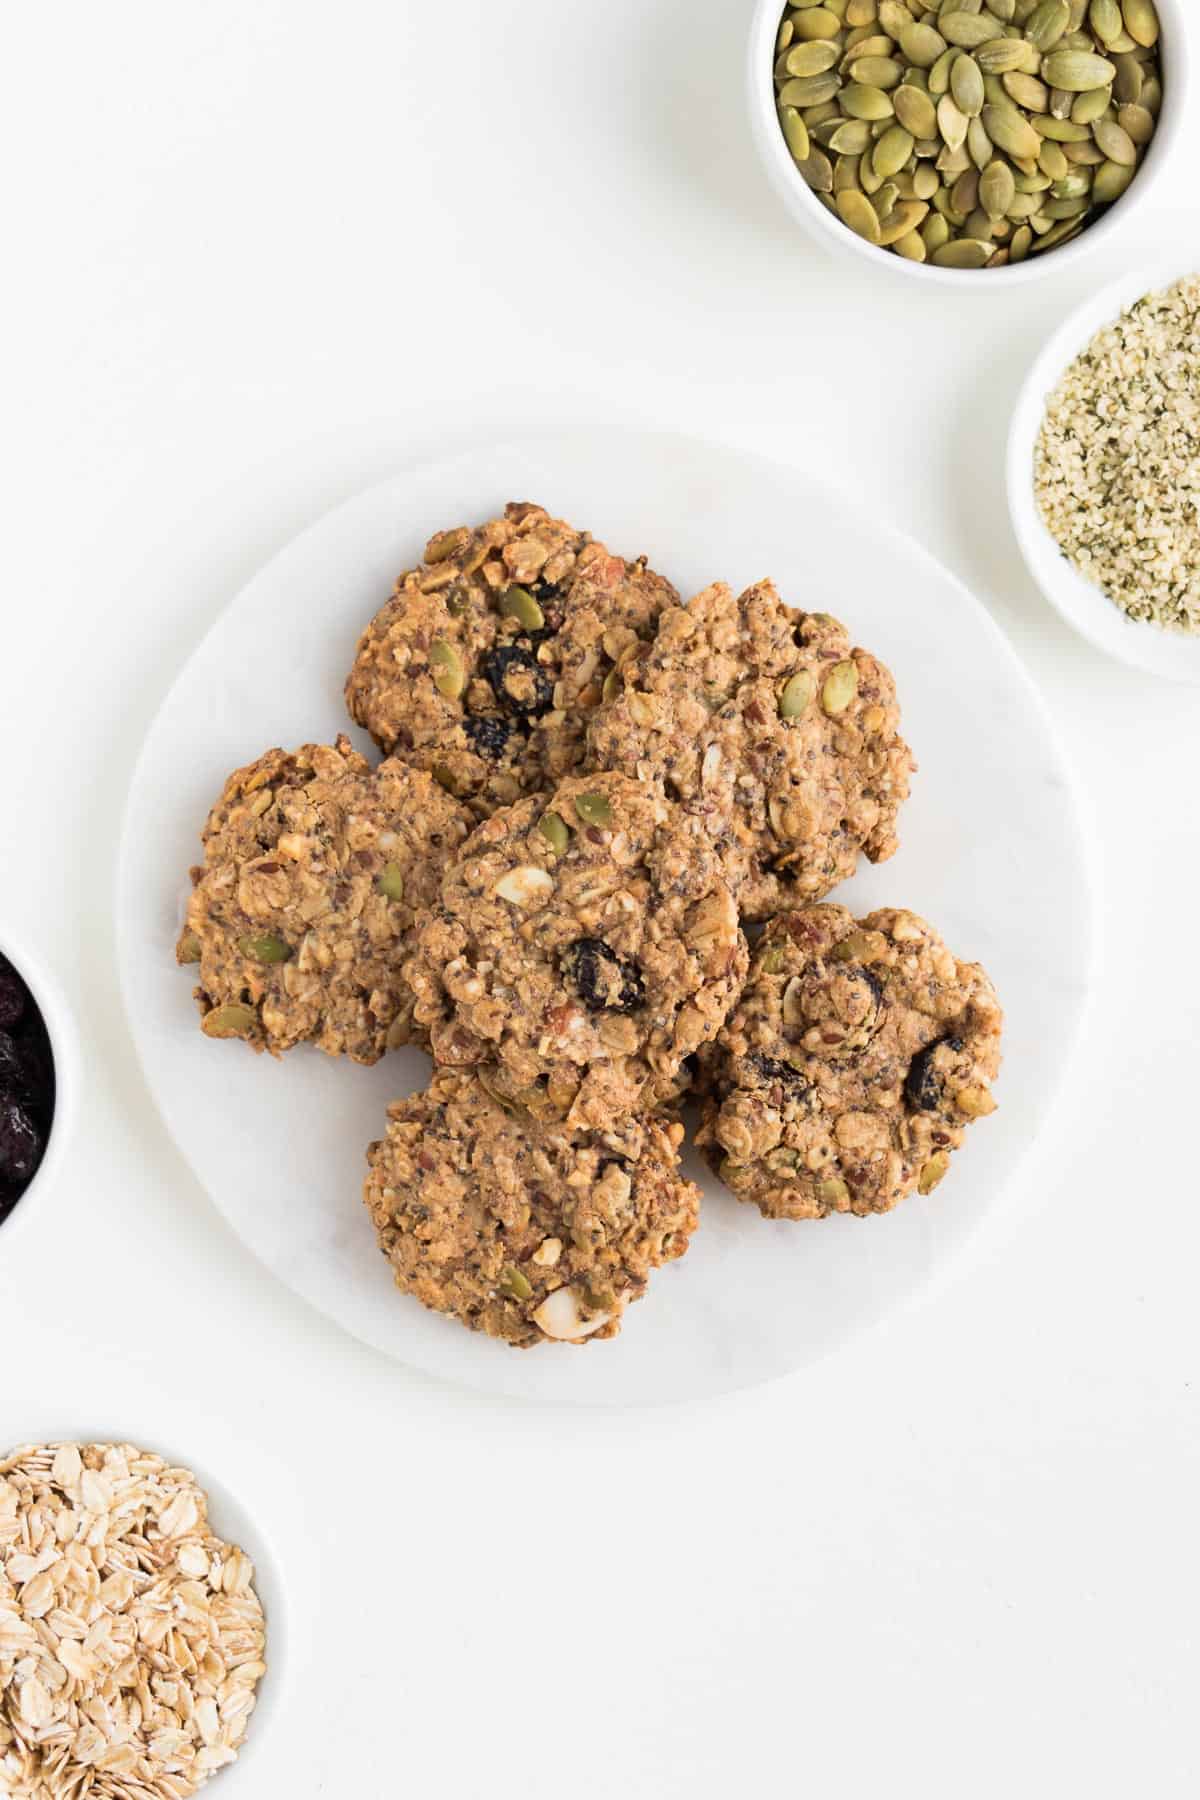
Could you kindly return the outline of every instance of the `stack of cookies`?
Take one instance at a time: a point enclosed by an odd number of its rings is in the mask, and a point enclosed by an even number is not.
[[[1002,1014],[985,973],[956,959],[916,914],[889,908],[857,922],[842,906],[817,904],[866,857],[889,857],[912,768],[890,673],[827,614],[789,609],[767,581],[738,596],[718,583],[684,606],[668,581],[533,505],[512,504],[498,520],[438,533],[363,634],[345,689],[350,713],[385,754],[374,768],[348,742],[268,753],[230,777],[208,823],[177,956],[198,966],[202,1030],[278,1054],[303,1041],[367,1064],[406,1042],[426,1046],[436,1064],[428,1088],[391,1106],[386,1136],[369,1148],[365,1197],[397,1285],[431,1307],[517,1345],[612,1338],[655,1267],[683,1254],[699,1218],[699,1191],[680,1171],[681,1105],[690,1091],[704,1108],[696,1140],[731,1191],[774,1219],[877,1213],[940,1181],[969,1121],[992,1110]]]

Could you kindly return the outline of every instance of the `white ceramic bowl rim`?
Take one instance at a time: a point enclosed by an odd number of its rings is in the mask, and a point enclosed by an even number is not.
[[[749,33],[747,88],[751,130],[768,178],[793,218],[811,235],[833,249],[868,260],[871,266],[905,279],[979,292],[996,291],[1065,271],[1113,240],[1149,197],[1178,144],[1188,110],[1192,64],[1191,32],[1184,0],[1155,0],[1161,19],[1164,54],[1164,101],[1157,129],[1141,169],[1125,195],[1079,237],[1044,256],[1028,258],[1025,262],[985,272],[950,270],[913,262],[867,243],[830,214],[812,194],[791,159],[777,121],[773,77],[775,39],[785,0],[757,0]]]
[[[1200,685],[1200,637],[1131,619],[1095,585],[1084,578],[1065,557],[1040,516],[1034,490],[1033,467],[1035,448],[1047,399],[1065,371],[1096,334],[1119,317],[1123,310],[1145,295],[1166,289],[1186,274],[1200,274],[1200,233],[1197,229],[1192,257],[1145,265],[1111,283],[1066,317],[1038,354],[1025,379],[1012,414],[1006,454],[1006,485],[1010,517],[1022,555],[1036,583],[1061,616],[1094,646],[1127,665],[1175,682]]]
[[[77,1026],[57,980],[28,941],[0,926],[0,950],[25,982],[42,1017],[49,1038],[55,1078],[55,1107],[44,1155],[30,1183],[0,1226],[0,1254],[11,1249],[16,1233],[24,1228],[39,1204],[52,1190],[73,1129],[78,1094],[80,1065]]]

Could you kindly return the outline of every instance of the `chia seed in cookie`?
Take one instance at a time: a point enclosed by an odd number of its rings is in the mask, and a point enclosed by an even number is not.
[[[475,528],[461,527],[434,535],[420,567],[399,577],[394,594],[363,633],[346,686],[348,710],[385,751],[434,774],[447,790],[468,802],[478,817],[559,780],[583,764],[587,720],[618,657],[651,634],[662,607],[679,600],[674,588],[640,561],[627,562],[590,537],[533,505],[514,502],[501,517]]]
[[[397,1286],[429,1307],[512,1344],[527,1347],[550,1340],[578,1342],[617,1335],[626,1304],[643,1296],[652,1269],[684,1254],[698,1218],[700,1192],[678,1172],[682,1126],[656,1117],[615,1119],[602,1129],[570,1134],[499,1100],[485,1070],[440,1069],[427,1090],[392,1105],[386,1137],[370,1146],[364,1196]]]
[[[547,1104],[573,1128],[596,1127],[671,1089],[686,1058],[714,1038],[737,995],[747,956],[734,904],[711,841],[650,785],[606,773],[569,778],[548,796],[532,797],[500,811],[478,828],[446,871],[440,905],[420,928],[405,974],[416,996],[416,1019],[429,1030],[436,1060],[450,1064],[497,1063],[496,1078],[522,1104]]]
[[[899,714],[892,675],[871,654],[853,646],[844,626],[826,614],[797,612],[784,605],[771,582],[763,581],[736,598],[726,584],[715,584],[690,603],[663,611],[653,643],[630,647],[589,726],[589,745],[594,764],[661,783],[716,844],[745,920],[760,920],[785,906],[818,899],[853,873],[860,853],[877,862],[897,848],[896,816],[909,788],[912,755],[899,733]]]
[[[819,905],[780,915],[770,923],[756,947],[749,980],[709,1062],[712,1086],[697,1142],[731,1191],[772,1218],[807,1219],[843,1211],[862,1215],[888,1211],[910,1192],[929,1193],[942,1180],[970,1122],[996,1109],[989,1086],[999,1070],[1002,1013],[990,980],[979,965],[959,962],[927,923],[907,910],[877,910],[859,922],[839,905]]]
[[[176,954],[181,963],[198,964],[200,1023],[209,1037],[238,1037],[256,1050],[278,1054],[305,1040],[365,1064],[413,1038],[412,995],[400,972],[415,920],[435,905],[443,865],[461,846],[471,825],[468,813],[426,774],[391,759],[374,771],[343,735],[334,746],[308,745],[292,754],[274,748],[230,777],[204,829],[205,863],[191,872],[194,884]]]

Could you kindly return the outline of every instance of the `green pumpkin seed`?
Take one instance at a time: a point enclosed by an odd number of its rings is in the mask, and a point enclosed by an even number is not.
[[[833,1178],[825,1178],[818,1184],[818,1197],[822,1205],[831,1210],[845,1210],[849,1204],[849,1190],[845,1181]]]
[[[873,206],[864,194],[853,188],[839,193],[836,197],[838,211],[844,223],[858,235],[873,244],[878,244],[880,232],[878,217]]]
[[[849,117],[869,121],[874,121],[892,117],[894,113],[894,107],[889,95],[877,87],[852,82],[842,90],[840,97],[841,108]]]
[[[1027,224],[1023,224],[1014,231],[1009,247],[1010,253],[1010,262],[1017,263],[1023,261],[1028,257],[1033,240],[1033,234],[1031,229]]]
[[[880,188],[872,197],[872,202],[881,230],[880,242],[883,242],[883,228],[890,223],[900,193],[895,182],[888,180]]]
[[[1140,102],[1157,119],[1161,108],[1162,100],[1162,87],[1161,82],[1156,76],[1151,76],[1144,79]]]
[[[1122,0],[1122,13],[1125,30],[1135,43],[1147,48],[1153,47],[1157,42],[1160,34],[1160,27],[1156,9],[1151,0]]]
[[[1092,184],[1092,199],[1098,205],[1110,205],[1122,196],[1132,181],[1135,172],[1133,168],[1112,162],[1105,162],[1096,169]]]
[[[1121,10],[1118,0],[1090,0],[1088,17],[1094,35],[1107,46],[1122,35],[1124,28]]]
[[[941,33],[926,23],[911,22],[901,29],[898,40],[902,54],[911,65],[926,70],[930,69],[947,50],[947,42]]]
[[[585,792],[576,796],[574,802],[575,811],[582,822],[587,825],[606,827],[611,824],[612,814],[610,802],[602,792]]]
[[[1091,193],[1092,179],[1090,175],[1076,171],[1055,182],[1050,189],[1050,198],[1055,199],[1073,199]]]
[[[948,1170],[950,1161],[949,1152],[939,1151],[922,1166],[918,1180],[918,1190],[921,1195],[929,1195],[943,1179]]]
[[[900,242],[900,238],[914,238],[919,226],[928,215],[928,203],[923,200],[900,200],[892,209],[886,224],[880,227],[880,243],[886,247]]]
[[[1050,93],[1049,113],[1054,117],[1060,119],[1069,119],[1074,100],[1074,96],[1071,91],[1059,88],[1051,88]]]
[[[827,145],[841,156],[858,156],[868,149],[871,143],[870,126],[866,121],[850,119],[840,121],[830,134]]]
[[[982,111],[985,99],[984,80],[980,67],[969,54],[964,54],[953,65],[950,74],[950,96],[960,112],[968,118],[978,116]]]
[[[1155,127],[1154,119],[1147,109],[1135,104],[1128,104],[1120,107],[1117,116],[1118,122],[1136,146],[1142,146],[1148,143],[1153,135]]]
[[[872,155],[872,159],[875,170],[886,178],[896,174],[905,167],[912,153],[914,140],[911,134],[901,126],[896,125],[889,128],[876,143]]]
[[[837,13],[824,6],[793,11],[792,20],[797,38],[809,41],[822,38],[836,38],[842,29],[842,22]]]
[[[816,685],[814,675],[808,670],[800,670],[783,685],[779,697],[779,715],[786,720],[796,719],[803,715],[812,701]]]
[[[395,861],[387,863],[377,879],[377,886],[386,897],[394,901],[401,901],[404,897],[404,869]]]
[[[1032,217],[1039,210],[1040,194],[1016,192],[1008,207],[1006,217],[1013,222],[1023,221]]]
[[[801,77],[820,75],[830,70],[837,61],[839,53],[836,44],[824,40],[803,43],[793,46],[780,59],[780,64],[788,76]]]
[[[811,148],[809,129],[801,115],[797,110],[789,106],[779,107],[779,116],[782,130],[790,152],[797,161],[803,161],[809,156]]]
[[[1109,161],[1133,168],[1137,161],[1137,149],[1133,140],[1122,125],[1110,119],[1100,119],[1093,125],[1093,136],[1097,146]]]
[[[871,86],[886,91],[899,86],[903,73],[903,65],[894,59],[884,56],[863,56],[854,61],[849,70],[853,83]]]
[[[461,791],[460,784],[454,773],[445,764],[434,764],[431,770],[432,777],[444,790],[454,796],[459,796]]]
[[[993,158],[994,148],[980,118],[970,119],[968,127],[967,147],[969,158],[977,170],[981,172]]]
[[[1090,124],[1104,116],[1111,104],[1111,88],[1100,88],[1078,94],[1072,105],[1070,116],[1075,123]]]
[[[1068,144],[1064,148],[1064,152],[1069,164],[1076,167],[1097,166],[1105,160],[1103,153],[1094,142]]]
[[[828,195],[833,189],[833,165],[829,158],[820,150],[814,147],[808,158],[797,162],[797,167],[809,187],[820,195]]]
[[[950,240],[934,252],[931,259],[936,266],[962,270],[983,268],[993,253],[994,247],[991,242],[963,237]]]
[[[933,137],[937,129],[935,105],[928,94],[915,87],[903,85],[892,96],[895,115],[901,126],[916,139]]]
[[[824,74],[790,79],[781,88],[778,96],[780,103],[802,108],[830,100],[838,93],[841,84],[840,77],[834,72]]]
[[[1068,29],[1070,17],[1070,8],[1066,0],[1042,0],[1030,16],[1025,25],[1025,36],[1044,54],[1050,52]]]
[[[851,189],[860,190],[859,173],[861,157],[851,156],[840,156],[834,168],[833,192],[835,201],[838,195]]]
[[[940,185],[937,171],[927,164],[920,164],[913,172],[911,177],[913,198],[920,201],[930,201]]]
[[[781,51],[785,49],[791,44],[794,34],[794,29],[790,20],[785,20],[781,23],[776,40],[776,51]]]
[[[528,631],[538,631],[544,627],[545,619],[540,605],[528,590],[517,585],[507,589],[499,602],[501,615],[513,617]]]
[[[1001,38],[990,40],[975,52],[978,65],[984,73],[999,76],[1012,71],[1023,70],[1028,73],[1034,73],[1028,66],[1032,60],[1036,66],[1037,53],[1021,39]]]
[[[883,185],[883,177],[875,172],[870,152],[866,152],[859,158],[857,168],[858,186],[865,195],[875,196]]]
[[[948,44],[969,50],[978,48],[995,36],[995,23],[993,19],[979,14],[959,10],[939,15],[938,28]]]
[[[849,707],[858,690],[858,672],[856,664],[851,660],[844,660],[835,664],[825,679],[821,691],[821,705],[824,712],[831,717],[840,715]]]
[[[1035,116],[1032,121],[1032,125],[1042,138],[1064,143],[1087,141],[1090,137],[1090,129],[1085,126],[1079,126],[1069,119],[1059,119],[1049,114]]]
[[[266,964],[276,964],[288,961],[294,952],[282,939],[270,934],[244,936],[238,940],[238,947],[243,955],[254,961]]]
[[[540,819],[538,829],[555,854],[560,856],[567,850],[569,843],[569,830],[561,815],[549,810]]]
[[[1036,159],[1041,142],[1037,129],[1014,108],[990,105],[985,107],[982,117],[984,127],[994,145],[1014,156]]]
[[[178,942],[176,950],[176,959],[179,964],[192,964],[200,961],[202,953],[202,946],[200,938],[196,933],[188,931],[181,936]]]
[[[908,7],[897,0],[879,0],[877,10],[879,23],[882,29],[894,40],[901,41],[903,32],[911,27],[914,18]]]
[[[949,47],[929,71],[928,82],[928,91],[933,98],[937,99],[949,92],[950,74],[953,64],[962,53],[961,48]]]
[[[937,111],[939,131],[947,148],[952,151],[958,151],[965,142],[968,125],[968,118],[958,106],[952,96],[947,94],[939,101]]]
[[[1142,65],[1135,56],[1123,54],[1114,56],[1117,72],[1114,82],[1114,94],[1117,101],[1123,105],[1138,104],[1141,100],[1144,77]]]
[[[919,231],[928,254],[931,258],[933,254],[950,240],[950,225],[940,211],[934,211],[923,223]],[[945,198],[940,190],[935,194],[933,203],[936,209],[939,200]]]
[[[512,1266],[508,1266],[502,1271],[497,1284],[502,1290],[518,1300],[524,1301],[532,1297],[533,1289],[529,1281],[520,1270]]]
[[[1050,226],[1033,246],[1032,254],[1039,255],[1050,249],[1070,241],[1079,234],[1083,223],[1082,218],[1061,221]]]
[[[928,258],[925,244],[919,233],[913,232],[896,239],[891,248],[904,259],[922,263]]]
[[[211,1010],[201,1019],[201,1028],[206,1035],[215,1038],[247,1037],[258,1031],[259,1021],[256,1011],[247,1005],[232,1003]]]
[[[1040,208],[1041,215],[1054,221],[1060,221],[1075,218],[1088,210],[1092,204],[1090,194],[1074,198],[1064,199],[1047,199]]]
[[[1050,90],[1041,80],[1034,76],[1020,72],[1008,72],[1002,76],[1003,90],[1014,103],[1030,112],[1040,113],[1048,110]]]
[[[989,218],[999,218],[1007,214],[1015,198],[1015,182],[1012,169],[1008,164],[996,160],[989,164],[979,179],[979,201]]]
[[[450,643],[443,639],[433,639],[428,652],[428,659],[435,687],[447,699],[458,699],[462,694],[466,685],[465,670],[458,652]]]
[[[1076,93],[1107,86],[1115,79],[1116,65],[1097,54],[1075,50],[1059,50],[1046,57],[1042,66],[1042,77],[1052,86]]]
[[[972,167],[958,177],[951,191],[951,203],[954,210],[965,217],[975,210],[978,204],[980,172]]]
[[[1038,157],[1039,168],[1052,180],[1060,179],[1066,174],[1069,165],[1062,146],[1048,139],[1042,142]]]

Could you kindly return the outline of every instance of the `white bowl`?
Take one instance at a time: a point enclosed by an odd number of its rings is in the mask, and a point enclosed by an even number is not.
[[[218,1800],[267,1791],[259,1764],[260,1751],[280,1711],[286,1691],[289,1668],[289,1631],[283,1577],[261,1518],[251,1514],[232,1490],[173,1443],[164,1443],[155,1431],[143,1434],[126,1424],[101,1422],[98,1428],[80,1429],[74,1420],[64,1423],[55,1409],[47,1416],[21,1416],[25,1436],[7,1430],[0,1444],[0,1458],[22,1445],[64,1442],[89,1443],[128,1443],[163,1457],[171,1466],[189,1469],[208,1498],[208,1518],[216,1535],[242,1549],[254,1566],[254,1587],[262,1604],[265,1623],[267,1668],[256,1689],[256,1702],[235,1762],[218,1771],[202,1791]],[[119,1406],[113,1416],[120,1420]]]
[[[0,949],[24,981],[41,1014],[49,1038],[55,1077],[55,1105],[50,1131],[42,1160],[24,1193],[0,1226],[0,1246],[9,1251],[16,1232],[24,1227],[37,1205],[51,1192],[73,1125],[78,1098],[80,1061],[77,1029],[70,1009],[54,977],[27,943],[14,939],[5,927],[0,926]]]
[[[1131,619],[1095,585],[1084,578],[1066,558],[1042,520],[1034,495],[1034,453],[1047,399],[1068,366],[1102,328],[1116,319],[1124,308],[1148,293],[1162,290],[1189,273],[1200,272],[1200,232],[1192,260],[1150,265],[1113,283],[1067,317],[1037,357],[1025,381],[1012,418],[1007,447],[1007,494],[1013,527],[1029,570],[1051,604],[1077,631],[1099,649],[1137,669],[1180,682],[1200,685],[1200,637]]]
[[[747,78],[749,113],[754,139],[768,178],[792,216],[811,237],[831,249],[862,259],[901,278],[951,288],[973,287],[976,292],[1004,288],[1043,277],[1047,272],[1062,273],[1114,239],[1149,197],[1178,144],[1187,114],[1193,64],[1194,9],[1181,0],[1155,0],[1160,18],[1164,97],[1158,127],[1142,164],[1124,196],[1070,243],[1021,263],[987,271],[951,270],[911,261],[862,240],[819,202],[798,171],[785,144],[777,117],[773,74],[776,37],[784,9],[783,0],[757,0],[750,27]]]

